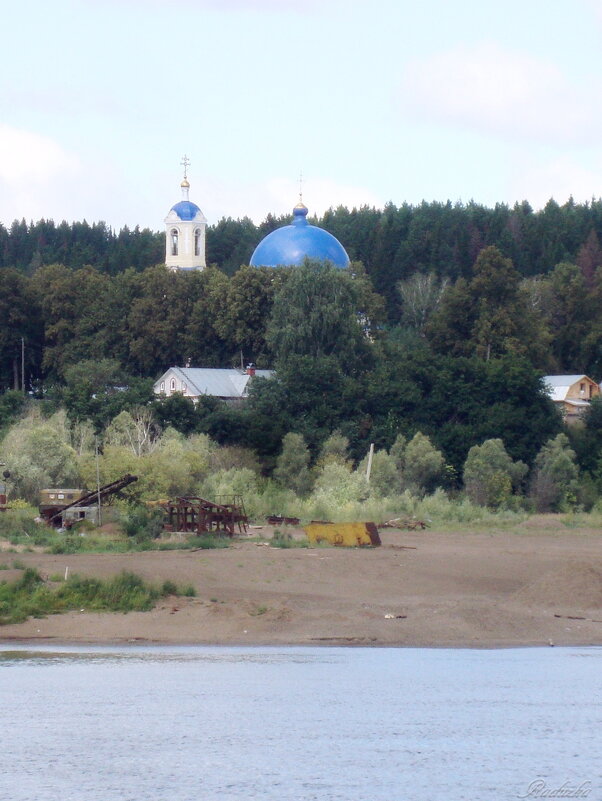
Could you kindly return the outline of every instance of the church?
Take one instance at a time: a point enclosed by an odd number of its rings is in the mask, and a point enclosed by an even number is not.
[[[299,201],[293,210],[293,218],[290,224],[283,226],[264,237],[255,249],[249,262],[251,266],[265,267],[300,266],[306,258],[318,261],[328,261],[338,268],[345,269],[349,264],[349,257],[341,243],[327,231],[307,221],[308,209],[303,203],[300,192]],[[181,183],[182,199],[172,206],[164,221],[166,228],[166,249],[165,262],[170,270],[203,270],[206,266],[206,229],[207,221],[199,206],[189,199],[190,184],[188,180],[187,169],[190,163],[185,155],[181,163],[184,167],[184,176]]]
[[[323,229],[307,222],[308,208],[303,204],[300,192],[299,201],[293,210],[293,218],[290,224],[282,226],[262,239],[255,249],[249,262],[251,266],[275,268],[300,266],[306,258],[317,261],[327,261],[344,270],[350,262],[347,252],[335,237]],[[154,384],[154,394],[168,396],[177,392],[196,401],[204,395],[218,398],[230,404],[238,404],[246,398],[249,384],[255,376],[270,377],[274,371],[258,371],[250,364],[246,370],[231,368],[222,369],[181,367],[170,367]],[[206,266],[206,230],[207,220],[200,208],[189,199],[188,158],[183,156],[184,176],[181,184],[182,198],[170,210],[164,221],[166,228],[166,266],[173,271],[203,270]]]

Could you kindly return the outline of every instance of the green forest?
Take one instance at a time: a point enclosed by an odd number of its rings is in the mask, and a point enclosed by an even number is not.
[[[0,233],[0,459],[12,467],[15,494],[32,502],[42,485],[94,482],[90,467],[95,437],[101,448],[103,477],[110,480],[126,470],[145,476],[135,491],[142,497],[163,497],[175,493],[247,488],[259,509],[277,513],[305,503],[318,518],[320,491],[336,509],[393,495],[424,499],[441,492],[450,499],[492,508],[558,510],[594,507],[602,491],[602,407],[594,401],[581,426],[567,428],[546,393],[541,376],[558,372],[602,378],[602,200],[584,204],[550,202],[537,213],[526,203],[488,208],[472,203],[331,210],[314,222],[336,235],[353,259],[347,271],[309,262],[298,268],[258,269],[246,265],[260,238],[290,220],[270,216],[258,227],[250,220],[223,219],[207,230],[207,270],[172,274],[163,266],[164,234],[125,228],[116,233],[103,223],[16,222]],[[155,398],[151,386],[170,364],[225,368],[251,362],[277,370],[275,379],[256,379],[244,408],[228,407],[213,399]],[[370,487],[365,484],[365,457],[371,443],[376,448]]]

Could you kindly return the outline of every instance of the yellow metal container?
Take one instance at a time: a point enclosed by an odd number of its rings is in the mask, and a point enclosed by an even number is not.
[[[336,546],[350,547],[367,546],[378,546],[382,544],[375,523],[357,522],[355,523],[312,523],[303,527],[311,544],[317,544],[324,541]]]

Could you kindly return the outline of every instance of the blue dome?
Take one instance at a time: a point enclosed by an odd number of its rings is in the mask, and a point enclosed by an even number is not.
[[[187,200],[182,200],[174,205],[170,210],[175,212],[182,221],[190,221],[195,218],[196,214],[200,212],[200,208],[194,203]]]
[[[250,259],[250,265],[258,267],[298,266],[307,258],[318,261],[329,261],[337,267],[346,268],[349,264],[349,258],[344,248],[336,238],[326,231],[307,222],[307,208],[300,203],[293,211],[293,222],[270,233],[258,244]]]

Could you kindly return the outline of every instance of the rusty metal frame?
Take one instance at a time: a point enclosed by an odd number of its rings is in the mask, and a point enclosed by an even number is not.
[[[165,528],[174,531],[226,534],[233,537],[236,532],[246,533],[248,529],[248,521],[242,497],[237,495],[218,496],[221,502],[207,500],[197,496],[180,497],[159,505],[165,510]]]

